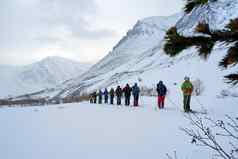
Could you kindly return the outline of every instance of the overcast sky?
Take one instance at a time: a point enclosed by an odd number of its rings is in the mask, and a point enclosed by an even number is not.
[[[61,56],[84,62],[96,62],[108,53],[127,31],[133,27],[137,20],[151,16],[160,16],[170,15],[181,11],[183,0],[0,0],[0,64],[23,65],[38,61],[47,56]]]

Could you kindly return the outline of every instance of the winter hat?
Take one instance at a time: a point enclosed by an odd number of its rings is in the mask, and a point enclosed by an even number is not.
[[[185,76],[184,80],[187,81],[191,79],[187,76]]]

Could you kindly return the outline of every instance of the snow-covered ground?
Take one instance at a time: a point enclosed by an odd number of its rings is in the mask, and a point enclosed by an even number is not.
[[[180,158],[189,158],[194,159],[211,158],[212,153],[200,147],[190,144],[191,139],[182,132],[179,128],[189,126],[189,122],[185,119],[181,109],[181,101],[182,95],[173,98],[169,95],[166,101],[166,106],[165,110],[155,110],[156,104],[156,97],[142,97],[140,101],[141,107],[137,108],[112,105],[104,105],[88,104],[88,102],[70,104],[66,104],[44,107],[12,108],[4,107],[0,109],[0,123],[1,127],[0,138],[0,158],[5,159],[77,159],[138,159],[154,159],[167,158],[166,153],[172,154],[175,150]],[[192,98],[192,109],[199,111],[204,107],[208,110],[208,115],[217,118],[223,118],[225,114],[237,115],[237,98],[229,98],[210,100],[205,97]]]

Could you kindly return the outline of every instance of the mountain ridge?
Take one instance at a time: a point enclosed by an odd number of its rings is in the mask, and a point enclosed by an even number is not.
[[[88,69],[92,65],[88,64],[82,64],[78,62],[60,57],[52,56],[54,57],[48,57],[37,62],[28,65],[20,66],[9,66],[5,65],[0,67],[1,72],[3,76],[0,80],[0,87],[2,91],[0,91],[0,96],[5,97],[10,95],[11,96],[22,95],[20,94],[27,93],[37,91],[42,89],[54,87],[59,84],[65,81],[74,77],[78,76]]]
[[[227,90],[232,91],[236,91],[236,89],[231,89],[228,85],[224,84],[223,76],[231,70],[222,70],[218,69],[219,60],[224,56],[228,47],[216,42],[213,52],[212,57],[205,61],[198,56],[198,52],[196,47],[192,47],[185,50],[179,55],[175,57],[171,57],[166,54],[164,50],[165,39],[166,31],[173,26],[180,26],[179,29],[189,30],[187,27],[200,21],[199,16],[194,16],[190,17],[192,14],[199,15],[200,12],[204,13],[204,7],[206,10],[206,5],[196,8],[188,15],[182,12],[168,17],[153,17],[140,19],[115,46],[112,51],[86,72],[79,77],[69,80],[62,85],[56,87],[50,91],[47,90],[40,94],[31,97],[38,97],[51,96],[51,98],[62,98],[78,96],[85,93],[87,94],[98,89],[103,89],[107,87],[114,87],[128,83],[132,85],[136,82],[141,86],[154,87],[159,80],[163,80],[167,84],[169,89],[174,90],[170,92],[180,94],[180,90],[177,84],[182,83],[185,76],[190,76],[193,81],[199,80],[203,82],[206,91],[203,93],[215,98],[220,95],[222,91]],[[219,4],[221,6],[229,3],[222,0],[220,0],[216,3],[209,3],[210,6]],[[227,21],[231,17],[219,18]],[[207,17],[211,14],[206,12],[203,14],[208,14]],[[214,82],[215,80],[219,86],[215,85]],[[190,33],[194,33],[191,29],[190,29]]]

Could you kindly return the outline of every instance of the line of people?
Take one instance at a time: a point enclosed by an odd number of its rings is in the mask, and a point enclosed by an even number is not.
[[[130,85],[128,84],[123,88],[120,87],[122,86],[117,86],[116,90],[113,89],[115,88],[111,88],[109,92],[107,88],[106,87],[103,93],[102,90],[99,90],[97,94],[97,92],[93,92],[90,96],[90,103],[94,103],[96,104],[98,100],[98,104],[102,104],[103,102],[103,95],[104,97],[104,103],[107,104],[108,104],[110,98],[110,104],[114,105],[114,99],[116,96],[116,103],[117,105],[121,105],[122,103],[122,98],[124,93],[125,101],[125,105],[128,106],[130,105],[131,96],[133,96],[134,101],[133,106],[135,106],[135,107],[139,106],[139,102],[140,88],[139,88],[137,83],[135,83],[134,86],[130,87]]]
[[[115,91],[112,87],[110,91],[108,91],[106,87],[103,93],[102,91],[92,93],[90,96],[90,103],[94,103],[96,104],[98,99],[98,104],[102,104],[103,100],[103,95],[104,97],[104,103],[107,104],[110,97],[110,104],[114,105],[114,98],[116,95],[116,104],[121,106],[122,102],[121,102],[124,92],[125,101],[125,105],[128,106],[130,105],[130,101],[132,94],[133,96],[134,101],[133,105],[136,107],[139,106],[139,101],[140,89],[137,84],[136,82],[132,88],[128,83],[123,89],[119,86],[118,85]],[[190,77],[185,77],[181,89],[183,93],[183,108],[185,112],[191,112],[190,103],[193,90],[193,85],[190,81]],[[157,104],[159,109],[163,109],[165,105],[165,100],[167,93],[167,88],[164,84],[163,81],[159,81],[159,82],[156,89],[158,96],[157,100]]]

